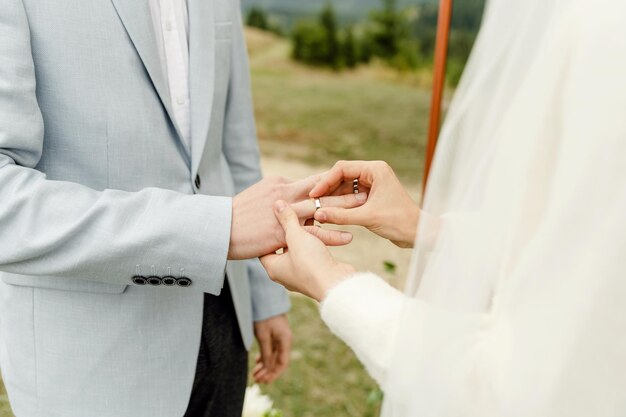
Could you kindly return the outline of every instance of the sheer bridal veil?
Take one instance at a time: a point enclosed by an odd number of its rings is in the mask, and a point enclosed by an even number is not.
[[[626,339],[623,335],[626,317],[621,307],[626,296],[626,224],[626,37],[622,31],[626,5],[623,0],[488,0],[480,33],[444,124],[423,207],[436,221],[421,220],[406,290],[408,297],[383,385],[386,394],[383,417],[472,416],[511,416],[612,415],[609,410],[626,410],[621,389],[626,386]]]

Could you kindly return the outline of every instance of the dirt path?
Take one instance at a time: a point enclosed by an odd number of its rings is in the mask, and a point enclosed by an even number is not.
[[[361,271],[370,271],[378,274],[394,285],[399,286],[403,283],[408,271],[408,265],[410,260],[411,250],[398,248],[386,240],[379,238],[365,229],[358,227],[346,227],[345,229],[353,233],[354,239],[350,245],[340,248],[333,248],[332,251],[339,260],[353,264]],[[263,156],[262,162],[265,175],[278,175],[292,179],[302,178],[322,172],[329,167],[313,167],[298,161],[292,161],[274,157]],[[413,198],[417,200],[419,194],[417,185],[408,185],[407,187]],[[389,262],[397,266],[394,272],[386,271],[384,262]]]

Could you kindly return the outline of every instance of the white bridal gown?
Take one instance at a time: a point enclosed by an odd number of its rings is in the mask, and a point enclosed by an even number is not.
[[[320,308],[326,324],[350,345],[385,391],[384,417],[476,416],[571,417],[626,416],[626,0],[490,0],[474,51],[444,125],[424,208],[436,221],[421,220],[412,267],[404,294],[394,290],[373,274],[357,274],[330,291]]]

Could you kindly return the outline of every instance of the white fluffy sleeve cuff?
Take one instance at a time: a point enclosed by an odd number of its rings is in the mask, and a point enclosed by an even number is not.
[[[329,292],[321,305],[321,314],[322,318],[332,332],[342,339],[353,349],[355,353],[375,380],[384,388],[386,377],[392,354],[393,342],[398,325],[405,296],[400,292],[389,285],[382,279],[372,273],[359,273],[342,282]]]

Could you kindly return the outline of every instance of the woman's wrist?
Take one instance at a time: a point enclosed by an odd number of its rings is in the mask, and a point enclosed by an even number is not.
[[[416,237],[418,223],[419,221],[421,211],[416,205],[407,210],[403,217],[404,221],[398,225],[399,229],[396,233],[402,237],[396,240],[390,240],[397,246],[403,248],[413,248]]]
[[[316,289],[313,291],[312,295],[315,300],[319,302],[326,298],[327,293],[339,284],[339,283],[353,275],[358,271],[350,264],[338,263],[332,268],[326,271],[323,276],[319,276],[317,280],[318,284]]]

